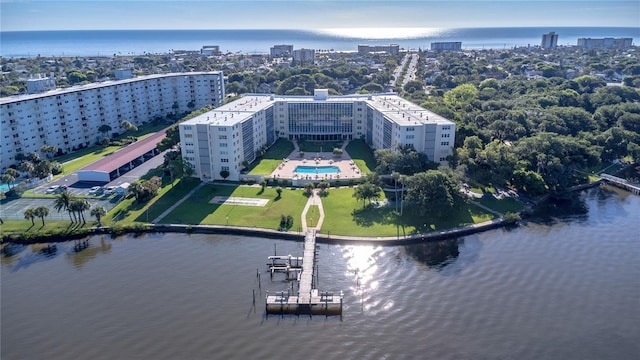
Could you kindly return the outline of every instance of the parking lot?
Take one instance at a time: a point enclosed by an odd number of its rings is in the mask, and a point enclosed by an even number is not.
[[[92,188],[98,186],[103,188],[112,187],[117,187],[124,183],[131,183],[137,180],[151,170],[161,165],[164,159],[164,153],[161,153],[110,182],[106,183],[86,182],[80,182],[75,172],[64,176],[58,180],[45,184],[33,189],[34,193],[51,195],[60,191],[51,191],[47,192],[52,186],[65,187],[69,193],[79,196],[86,197],[92,207],[97,206],[102,206],[109,211],[124,197],[118,194],[105,194],[104,192],[96,194],[89,194]],[[49,208],[51,214],[44,220],[69,220],[68,213],[64,211],[59,213],[53,207],[55,199],[51,198],[20,198],[4,200],[0,208],[0,217],[4,220],[24,220],[24,211],[28,208],[32,208],[40,206],[45,206]],[[88,211],[85,215],[88,219]]]

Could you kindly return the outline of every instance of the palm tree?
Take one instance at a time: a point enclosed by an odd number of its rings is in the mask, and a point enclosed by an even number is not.
[[[11,190],[11,186],[14,182],[15,181],[15,177],[8,173],[6,173],[1,176],[2,183],[6,183],[8,185],[8,189]]]
[[[34,220],[35,216],[36,218],[35,209],[31,208],[27,208],[24,212],[24,218],[32,221],[32,226],[35,225]]]
[[[44,217],[48,216],[49,214],[49,209],[45,206],[40,206],[36,208],[35,208],[34,212],[35,216],[40,217],[42,221],[42,225],[44,226],[45,225],[44,221]]]
[[[54,208],[59,212],[63,210],[68,211],[70,219],[70,221],[74,222],[75,221],[71,216],[72,210],[71,212],[70,205],[73,199],[72,195],[66,190],[65,190],[58,194],[54,203]],[[74,217],[75,219],[75,214]]]
[[[19,166],[18,169],[23,172],[27,173],[27,178],[30,178],[28,177],[33,176],[34,168],[34,164],[28,161],[22,161]]]
[[[398,211],[398,199],[397,188],[398,180],[400,179],[400,175],[399,173],[394,171],[391,175],[394,181],[394,196],[396,200],[395,203],[395,210]]]
[[[73,199],[70,204],[70,208],[74,213],[78,213],[78,220],[81,219],[83,223],[86,223],[84,216],[84,211],[90,209],[90,205],[88,201],[85,199]]]
[[[129,193],[133,194],[136,200],[137,201],[138,201],[142,198],[142,194],[143,194],[145,190],[144,186],[141,181],[135,181],[129,186],[128,191]]]
[[[90,215],[95,217],[97,220],[99,226],[101,226],[101,218],[105,216],[107,213],[106,209],[104,207],[100,206],[96,206],[92,208],[90,212]]]

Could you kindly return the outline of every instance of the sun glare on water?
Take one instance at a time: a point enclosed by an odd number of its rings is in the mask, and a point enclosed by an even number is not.
[[[401,28],[396,27],[392,28],[336,28],[318,29],[317,32],[324,34],[346,38],[375,39],[408,39],[426,37],[435,37],[442,33],[443,29],[437,28],[431,28],[413,27]]]

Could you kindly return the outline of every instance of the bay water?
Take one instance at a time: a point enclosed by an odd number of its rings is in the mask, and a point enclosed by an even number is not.
[[[11,246],[1,259],[1,359],[264,359],[290,358],[336,359],[636,359],[640,353],[640,197],[610,188],[595,188],[580,194],[581,211],[528,222],[514,229],[501,229],[445,241],[399,246],[319,244],[319,289],[345,292],[343,317],[265,315],[264,305],[265,292],[285,290],[290,285],[280,276],[269,277],[265,258],[272,253],[301,255],[303,242],[272,240],[254,237],[211,235],[157,234],[119,237],[98,236],[88,239],[88,247],[80,250],[71,242],[55,245]]]

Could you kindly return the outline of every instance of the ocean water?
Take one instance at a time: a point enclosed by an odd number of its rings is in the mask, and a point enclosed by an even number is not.
[[[302,255],[302,242],[219,235],[152,234],[113,239],[107,236],[90,237],[87,248],[76,249],[73,242],[58,244],[55,250],[42,246],[13,246],[1,256],[1,337],[0,356],[3,360],[24,359],[477,359],[561,359],[570,360],[637,359],[640,352],[640,241],[637,225],[640,218],[640,197],[619,190],[594,188],[582,194],[583,210],[508,230],[500,229],[446,241],[400,246],[350,245],[318,245],[318,288],[328,291],[345,291],[343,317],[264,315],[265,292],[285,290],[288,285],[282,276],[269,277],[266,262],[276,246],[278,254]]]
[[[290,44],[296,48],[307,48],[323,50],[356,51],[358,44],[380,45],[395,43],[406,49],[430,48],[430,42],[443,41],[461,41],[463,48],[470,49],[493,48],[507,48],[539,45],[542,34],[554,31],[559,34],[558,45],[576,45],[578,37],[632,37],[637,40],[640,36],[640,28],[610,27],[524,27],[520,28],[454,28],[448,29],[426,28],[360,29],[293,30],[105,30],[83,31],[38,31],[0,32],[0,56],[7,57],[61,56],[96,56],[135,55],[147,53],[166,53],[179,50],[199,50],[204,45],[219,45],[222,52],[268,53],[271,46],[278,44]]]

